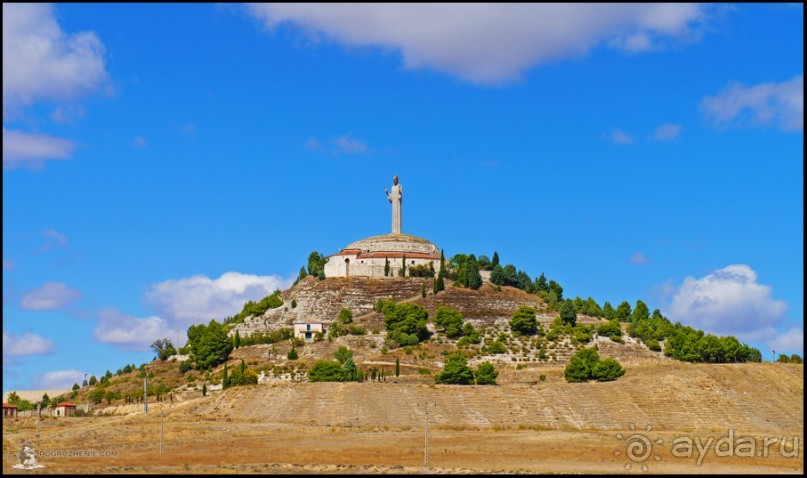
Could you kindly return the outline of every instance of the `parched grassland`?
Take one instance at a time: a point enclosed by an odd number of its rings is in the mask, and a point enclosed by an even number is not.
[[[40,463],[47,467],[38,473],[470,473],[470,472],[620,473],[649,471],[658,473],[803,473],[803,366],[785,364],[692,365],[669,361],[632,365],[626,375],[613,383],[568,384],[553,375],[545,382],[535,384],[508,383],[500,386],[431,386],[425,383],[277,383],[232,389],[200,399],[151,406],[148,416],[138,412],[127,415],[42,420],[41,438],[36,441]],[[21,441],[33,439],[37,428],[33,418],[3,421],[3,472],[10,473]],[[742,456],[748,450],[734,449],[728,456],[720,456],[714,448],[718,440],[724,439],[721,453],[727,455],[728,438],[755,442],[753,457]],[[424,466],[424,403],[430,403],[429,464]],[[680,448],[673,454],[673,443],[696,439],[702,445],[711,443],[702,454],[694,447],[689,457]],[[646,456],[628,448],[629,437],[652,444]],[[160,406],[165,416],[164,451],[161,455],[160,446]],[[55,453],[84,450],[90,456],[55,456]]]

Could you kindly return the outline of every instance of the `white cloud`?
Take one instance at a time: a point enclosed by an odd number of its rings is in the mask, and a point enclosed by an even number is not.
[[[35,387],[38,389],[53,390],[61,390],[70,389],[72,385],[77,383],[79,384],[83,383],[85,372],[80,371],[73,369],[68,370],[61,370],[48,372],[38,377],[34,380]]]
[[[66,236],[53,229],[47,229],[43,231],[43,236],[45,237],[46,241],[42,248],[43,250],[47,250],[56,247],[63,247],[67,245],[68,240]]]
[[[366,154],[370,152],[366,142],[353,137],[351,132],[332,139],[326,142],[323,142],[311,136],[305,143],[305,150],[313,152],[328,153],[333,155],[348,154]]]
[[[631,256],[630,261],[633,264],[641,265],[649,263],[648,262],[648,260],[646,256],[640,252],[637,252]]]
[[[619,145],[632,144],[634,141],[632,137],[617,128],[611,135],[610,138],[614,143]]]
[[[731,83],[717,95],[704,98],[701,103],[701,107],[707,116],[719,127],[725,127],[731,125],[765,126],[774,125],[785,131],[794,131],[803,130],[803,75],[798,75],[791,80],[779,83],[772,82],[746,87],[739,83]]]
[[[123,313],[113,308],[98,310],[99,322],[94,331],[96,339],[100,342],[114,345],[127,350],[146,350],[156,339],[169,337],[173,334],[166,321],[159,317],[153,316],[142,318],[137,318]]]
[[[39,310],[50,310],[63,307],[72,302],[81,298],[81,294],[78,290],[74,289],[63,283],[57,282],[47,282],[40,287],[29,291],[24,294],[21,300],[20,307],[24,309]]]
[[[313,137],[309,137],[305,144],[305,149],[308,151],[317,151],[321,152],[325,150],[325,149],[321,142]]]
[[[776,327],[782,323],[787,306],[786,302],[771,298],[771,287],[757,282],[757,274],[749,266],[741,264],[726,267],[715,271],[699,279],[688,276],[678,288],[672,299],[668,317],[672,320],[718,335],[733,335],[745,342],[772,340],[777,334]]]
[[[42,167],[45,160],[60,160],[69,159],[72,155],[75,145],[72,141],[43,134],[32,134],[3,128],[3,168],[11,168],[21,166],[37,169]]]
[[[104,47],[94,32],[81,32],[69,35],[62,31],[54,16],[52,4],[3,3],[3,95],[4,109],[9,104],[16,106],[28,105],[38,100],[71,100],[98,89],[106,82],[107,76],[104,58]]]
[[[153,285],[145,294],[145,301],[155,308],[159,316],[164,317],[179,326],[208,322],[211,318],[219,320],[240,312],[246,302],[250,300],[257,301],[278,289],[283,290],[291,286],[293,279],[283,279],[277,276],[262,276],[243,274],[236,272],[228,272],[213,280],[203,275],[198,275],[187,278],[167,280]]]
[[[663,141],[661,142],[671,141],[679,137],[682,129],[681,125],[677,124],[663,124],[656,128],[654,135],[654,139],[657,141]]]
[[[777,356],[781,353],[789,353],[787,354],[797,353],[803,356],[803,352],[804,332],[802,328],[791,328],[784,332],[780,333],[775,337],[767,342],[767,344],[771,350],[775,350],[777,352]]]
[[[135,136],[132,143],[132,147],[137,148],[145,148],[148,144],[148,143],[145,137],[138,135],[136,136]]]
[[[351,133],[335,138],[334,143],[338,152],[346,154],[356,154],[360,153],[363,154],[368,152],[368,148],[365,142],[353,138]]]
[[[315,40],[318,34],[329,37],[349,46],[377,46],[401,51],[405,68],[429,67],[475,83],[497,84],[516,80],[527,70],[539,64],[579,57],[600,44],[633,52],[656,48],[669,40],[688,40],[697,35],[697,29],[706,16],[701,6],[693,4],[344,4],[249,4],[246,9],[270,30],[283,23],[293,23]]]
[[[53,346],[53,341],[33,333],[26,333],[20,336],[4,331],[3,332],[3,356],[20,356],[43,355],[51,353]]]

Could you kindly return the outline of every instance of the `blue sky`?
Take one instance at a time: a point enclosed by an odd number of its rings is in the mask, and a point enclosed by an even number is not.
[[[567,296],[594,297],[599,303],[643,300],[672,319],[718,334],[733,334],[764,352],[803,353],[803,11],[801,5],[353,5],[3,5],[3,390],[67,386],[90,374],[150,360],[149,343],[198,322],[235,314],[245,302],[289,286],[313,249],[330,255],[354,240],[389,232],[389,205],[382,191],[396,173],[404,187],[403,232],[431,239],[449,255],[460,252],[499,256],[535,277],[543,273],[562,284]]]

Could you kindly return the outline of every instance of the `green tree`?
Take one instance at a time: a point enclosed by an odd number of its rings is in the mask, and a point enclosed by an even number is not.
[[[287,359],[290,360],[297,360],[298,358],[298,353],[297,353],[295,348],[293,344],[292,347],[288,354],[287,355]]]
[[[396,357],[395,368],[395,375],[397,378],[400,374],[400,364],[399,359],[400,358]]]
[[[484,270],[486,271],[491,270],[492,266],[491,261],[489,257],[485,255],[480,255],[477,259],[477,260],[480,270]]]
[[[460,312],[448,306],[442,305],[436,310],[434,320],[436,326],[442,327],[449,338],[455,338],[462,335],[463,317]]]
[[[447,355],[443,371],[435,376],[436,383],[447,384],[472,384],[474,381],[473,371],[468,367],[466,358],[458,353]]]
[[[558,301],[563,300],[563,288],[560,284],[553,280],[549,280],[548,288],[549,292],[553,292],[556,294],[557,298]]]
[[[222,389],[227,389],[230,385],[230,379],[228,373],[228,366],[225,362],[225,364],[223,372],[222,385]]]
[[[421,286],[421,294],[422,298],[425,298],[426,296],[426,292],[425,283],[422,283]]]
[[[240,334],[238,330],[237,329],[234,338],[234,348],[239,348],[241,344],[241,339]]]
[[[170,356],[176,354],[176,349],[168,338],[163,339],[158,339],[153,342],[150,347],[161,361],[165,360]]]
[[[343,364],[349,359],[353,357],[354,352],[345,346],[340,346],[334,354],[334,356],[339,363]]]
[[[203,385],[202,391],[202,395],[205,396],[206,396],[207,392],[207,387],[205,382]]]
[[[308,260],[308,274],[314,276],[319,277],[322,273],[324,278],[324,266],[327,261],[327,257],[313,250],[309,255]]]
[[[572,300],[566,298],[561,306],[560,311],[560,317],[563,322],[572,326],[576,325],[576,321],[577,315]]]
[[[301,267],[297,280],[298,282],[306,278],[308,275],[305,267]]]
[[[491,283],[500,286],[505,285],[504,278],[503,267],[499,264],[495,264],[497,265],[493,266],[490,278]]]
[[[637,300],[636,305],[630,317],[630,321],[634,323],[648,320],[649,316],[649,310],[646,304],[642,300]]]
[[[89,386],[93,386],[97,384],[98,381],[95,375],[91,375],[89,382]]]
[[[109,390],[111,391],[106,391],[105,395],[104,393],[104,397],[106,400],[108,405],[110,405],[112,400],[116,399],[116,395],[113,391]]]
[[[548,285],[547,280],[543,272],[536,280],[534,286],[535,291],[538,293],[548,291]]]
[[[46,408],[50,405],[51,401],[50,398],[46,392],[44,395],[43,393],[42,399],[40,403],[41,408]]]
[[[210,369],[227,360],[233,348],[232,342],[228,335],[228,327],[212,319],[208,325],[201,324],[189,326],[187,334],[192,356],[197,368],[201,370],[206,369]]]
[[[346,308],[342,308],[339,313],[338,318],[339,322],[344,324],[348,324],[353,322],[353,316],[352,312],[348,309]]]
[[[474,255],[472,254],[468,256],[465,265],[465,286],[473,290],[478,290],[482,285],[482,278],[480,272],[478,263]]]
[[[80,388],[78,384],[76,383],[74,383],[72,389],[73,390],[79,390]]]
[[[618,317],[610,302],[606,301],[603,306],[603,317],[607,320],[609,321],[614,319]]]
[[[509,286],[516,287],[518,283],[518,274],[516,268],[511,264],[507,264],[503,269],[503,275],[504,285]]]
[[[88,395],[94,404],[99,404],[103,400],[106,393],[105,389],[101,387],[97,387],[90,391]]]
[[[534,335],[537,331],[537,323],[535,310],[526,306],[521,306],[513,315],[510,321],[511,330],[518,332],[525,335]]]
[[[495,266],[499,265],[500,262],[498,254],[495,250],[491,261],[491,268],[495,268]]]
[[[384,275],[387,276],[389,276],[390,270],[390,265],[389,261],[387,257],[385,257]]]
[[[617,308],[616,313],[617,316],[621,322],[628,322],[630,318],[631,314],[631,306],[627,301],[623,301]]]
[[[406,258],[405,253],[402,257],[402,265],[400,269],[399,270],[399,276],[402,277],[406,277]]]
[[[585,348],[577,352],[571,359],[565,369],[565,377],[568,382],[584,382],[590,380],[592,376],[591,369],[596,362],[600,360],[596,350]]]
[[[407,337],[401,337],[401,334],[409,335],[413,336],[415,343],[428,337],[428,330],[426,324],[428,317],[428,313],[425,308],[419,305],[410,303],[401,303],[397,304],[393,304],[385,306],[383,312],[385,316],[385,326],[388,332],[388,337],[401,343],[400,337],[406,342],[408,342]]]
[[[490,362],[484,362],[479,365],[475,374],[476,380],[477,385],[487,385],[496,384],[495,380],[499,373],[495,368]]]

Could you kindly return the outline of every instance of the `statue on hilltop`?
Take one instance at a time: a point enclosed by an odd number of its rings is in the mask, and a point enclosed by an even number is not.
[[[397,174],[393,178],[393,184],[391,193],[385,186],[385,192],[392,206],[392,234],[401,234],[402,215],[401,211],[402,195],[402,186],[399,184]]]

